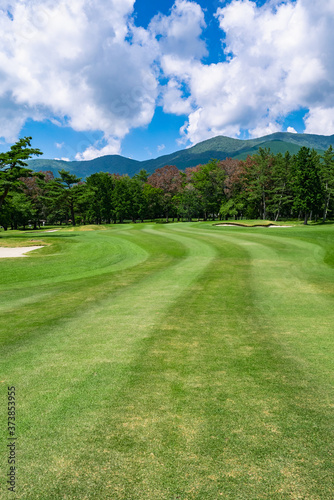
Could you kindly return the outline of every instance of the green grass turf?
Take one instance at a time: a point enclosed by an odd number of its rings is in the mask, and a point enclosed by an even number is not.
[[[1,403],[1,427],[6,431],[6,407],[7,385],[17,387],[17,463],[16,498],[29,499],[219,499],[333,499],[333,306],[334,276],[333,227],[252,228],[220,227],[207,223],[182,223],[165,225],[143,224],[82,228],[51,233],[1,233],[0,245],[25,245],[34,238],[47,245],[21,259],[0,259]],[[1,440],[1,498],[14,498],[6,490],[6,432]]]

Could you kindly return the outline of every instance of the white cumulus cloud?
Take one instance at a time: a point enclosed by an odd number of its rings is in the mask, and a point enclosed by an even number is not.
[[[78,161],[87,160],[91,160],[97,157],[107,155],[111,155],[118,154],[120,149],[120,141],[115,140],[110,138],[107,145],[101,148],[93,145],[89,146],[83,153],[77,153],[74,159]]]
[[[307,115],[305,119],[306,126],[305,131],[306,133],[330,135],[334,135],[334,106],[326,108],[320,107],[312,107]]]
[[[66,161],[70,161],[70,159],[66,157],[62,157],[60,158],[53,158],[56,160]]]
[[[197,3],[186,0],[176,0],[169,15],[165,15],[159,14],[153,18],[149,26],[149,30],[154,36],[159,37],[159,45],[163,56],[167,54],[175,54],[178,58],[185,59],[201,58],[207,54],[207,49],[205,43],[200,37],[205,26],[204,14],[201,8]]]
[[[334,57],[332,48],[334,43],[334,0],[315,2],[308,0],[266,2],[261,8],[249,0],[233,0],[230,4],[218,9],[216,15],[222,34],[226,57],[226,61],[214,64],[204,64],[190,56],[186,59],[169,55],[162,57],[162,69],[171,82],[176,79],[177,85],[169,83],[165,95],[165,108],[175,112],[192,107],[187,121],[181,131],[185,140],[195,143],[218,134],[237,136],[246,129],[254,137],[282,130],[284,117],[293,111],[303,108],[310,109],[305,123],[307,132],[327,134],[334,132],[334,127],[331,112],[334,105]],[[179,90],[181,83],[187,86],[189,93],[186,97]]]
[[[155,56],[155,44],[131,23],[134,0],[98,0],[93,3],[89,0],[73,0],[69,3],[64,0],[13,0],[9,6],[0,10],[0,107],[2,111],[0,121],[1,135],[9,142],[15,139],[27,118],[41,121],[47,118],[70,126],[77,131],[101,130],[113,150],[131,128],[147,125],[153,117],[158,89],[158,84],[153,63]],[[87,153],[88,157],[94,149],[94,144]],[[149,51],[146,44],[150,43]]]
[[[48,120],[59,126],[69,126],[88,135],[98,131],[101,142],[88,141],[83,152],[77,154],[77,159],[91,159],[102,154],[120,153],[122,140],[132,128],[147,126],[151,122],[157,105],[161,105],[165,112],[188,117],[181,131],[181,141],[192,144],[219,134],[237,137],[246,130],[254,137],[283,129],[284,118],[293,111],[306,108],[305,131],[311,133],[334,134],[334,29],[334,0],[269,0],[261,6],[250,0],[234,0],[218,8],[214,20],[196,1],[176,0],[168,15],[157,14],[145,29],[134,25],[134,0],[15,0],[2,1],[0,9],[0,138],[13,143],[28,118],[38,121]],[[204,40],[207,19],[219,26],[226,59],[211,64],[203,62],[209,51]]]

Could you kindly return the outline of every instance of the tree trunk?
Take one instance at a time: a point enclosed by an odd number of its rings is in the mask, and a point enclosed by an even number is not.
[[[323,222],[325,222],[327,217],[328,208],[330,199],[330,194],[329,192],[325,205],[323,215]]]
[[[265,194],[263,190],[262,194],[263,204],[263,220],[267,219],[266,218],[266,209]]]
[[[275,223],[278,219],[280,210],[281,206],[281,205],[283,194],[285,187],[286,184],[284,182],[284,184],[281,194],[278,207],[276,218],[275,219]]]
[[[6,197],[9,191],[9,187],[7,187],[4,192],[0,197],[0,210]]]
[[[72,203],[70,207],[70,208],[72,220],[72,225],[75,226],[76,224],[75,219],[74,208]]]
[[[305,214],[304,221],[304,225],[307,225],[308,221],[307,223],[308,219],[308,215],[306,211]]]

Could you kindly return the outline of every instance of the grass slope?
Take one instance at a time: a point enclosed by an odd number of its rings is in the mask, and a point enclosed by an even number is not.
[[[165,225],[141,224],[67,230],[35,236],[49,245],[21,259],[0,260],[1,361],[1,422],[5,428],[7,386],[16,385],[17,399],[18,470],[16,499],[99,498],[116,499],[331,499],[333,488],[333,351],[332,347],[334,255],[332,251],[333,226],[281,229],[222,227],[201,223]],[[25,244],[35,235],[14,233],[0,237],[0,244]],[[1,477],[2,498],[7,498],[4,473]],[[2,435],[1,449],[6,451],[6,441]],[[7,470],[5,451],[2,470]]]

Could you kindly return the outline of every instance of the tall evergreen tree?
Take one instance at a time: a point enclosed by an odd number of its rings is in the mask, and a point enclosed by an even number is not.
[[[294,201],[294,205],[298,212],[304,214],[304,224],[307,224],[311,213],[315,214],[319,212],[322,202],[322,188],[320,178],[320,157],[314,149],[312,150],[306,147],[302,147],[294,157],[293,164],[294,185],[293,186],[295,198]]]
[[[34,156],[43,154],[38,148],[31,148],[31,143],[32,137],[24,137],[11,146],[10,151],[0,154],[0,210],[7,196],[10,191],[16,191],[22,187],[22,183],[21,178],[30,176],[34,174],[32,170],[26,168],[28,165],[25,160],[27,160]]]
[[[199,170],[195,172],[192,177],[192,182],[197,192],[204,214],[205,221],[211,213],[213,218],[220,212],[220,208],[224,199],[226,198],[225,187],[226,174],[219,161],[217,160],[212,160],[207,165],[201,166]]]
[[[120,223],[123,223],[124,219],[131,217],[131,207],[132,203],[131,196],[131,180],[129,176],[125,175],[123,176],[116,177],[115,183],[115,187],[113,191],[112,197],[113,203],[114,217],[115,223],[118,219]]]
[[[71,217],[71,222],[74,227],[76,224],[75,213],[77,206],[79,200],[83,190],[83,186],[78,184],[81,179],[62,168],[59,172],[60,178],[56,179],[56,181],[60,189],[58,191],[58,201],[66,207],[67,207]]]
[[[146,218],[152,219],[160,217],[163,213],[164,197],[164,192],[161,188],[157,188],[147,183],[143,187],[143,204],[140,210],[140,217],[142,221]]]
[[[253,205],[253,210],[257,212],[259,217],[263,219],[267,219],[267,207],[271,186],[271,176],[272,166],[274,162],[274,155],[269,148],[263,148],[259,147],[259,152],[251,157],[248,157],[244,165],[245,171],[245,188],[248,193],[248,211]]]
[[[113,200],[112,196],[115,185],[115,176],[104,172],[99,172],[91,175],[87,178],[86,182],[91,194],[88,203],[88,217],[93,220],[98,224],[105,222],[109,224],[111,222],[113,215]]]
[[[333,204],[334,192],[334,151],[331,145],[324,153],[322,157],[322,162],[320,166],[320,171],[324,197],[323,222],[325,222],[327,217],[328,209],[329,211],[330,202],[331,200]]]
[[[282,213],[286,215],[292,206],[293,200],[293,195],[291,189],[291,164],[292,158],[289,152],[286,152],[284,156],[279,152],[274,158],[271,175],[272,179],[272,187],[270,193],[270,198],[268,204],[268,208],[272,213],[276,222]]]

